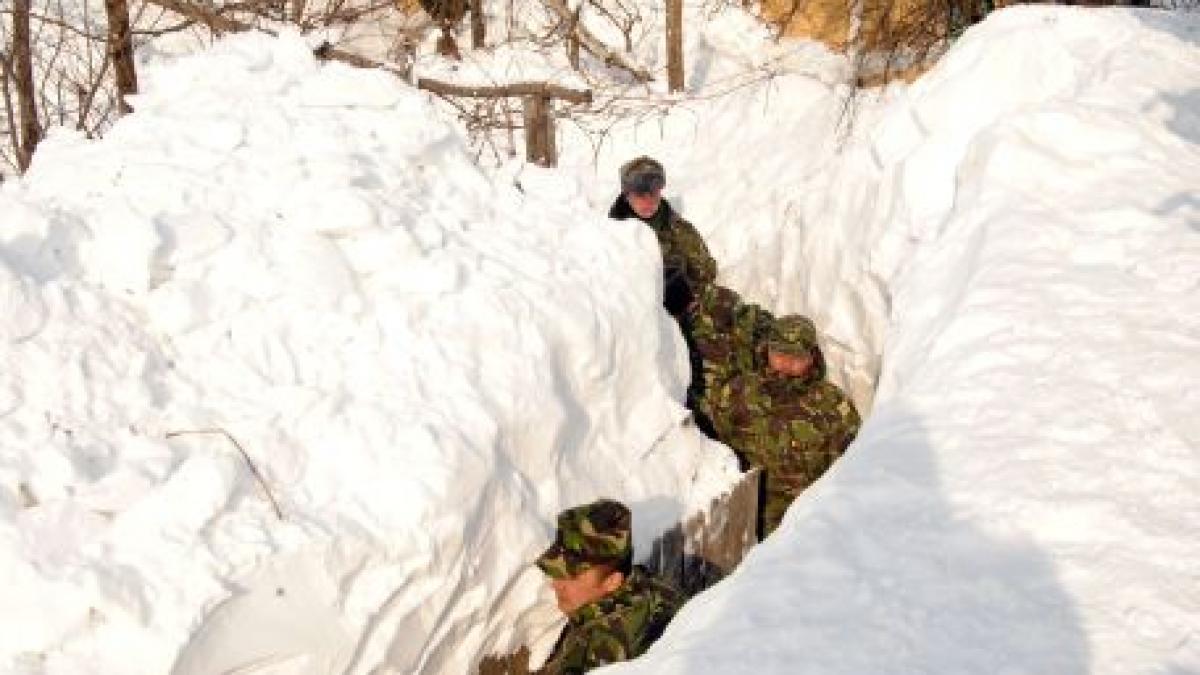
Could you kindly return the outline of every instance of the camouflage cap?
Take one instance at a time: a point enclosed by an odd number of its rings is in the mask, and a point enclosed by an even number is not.
[[[565,510],[557,516],[557,531],[554,543],[537,559],[536,564],[547,575],[553,578],[573,577],[591,567],[598,565],[620,566],[631,558],[632,553],[631,540],[631,515],[629,509],[621,503],[608,499],[601,499],[591,503]]]
[[[800,355],[808,354],[818,345],[816,329],[814,323],[806,317],[798,315],[788,315],[775,320],[771,326],[767,341],[767,348],[772,351],[789,354]]]
[[[626,193],[644,194],[653,192],[665,187],[665,172],[661,163],[647,156],[640,156],[624,164],[621,168],[619,173],[622,191]]]

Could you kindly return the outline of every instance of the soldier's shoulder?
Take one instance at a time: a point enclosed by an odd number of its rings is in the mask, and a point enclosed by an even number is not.
[[[770,379],[760,366],[741,372],[729,381],[728,386],[731,394],[747,394],[758,395],[764,393],[764,386]]]
[[[667,221],[669,225],[682,228],[695,229],[693,224],[688,220],[668,202],[664,199],[664,204],[667,209]]]
[[[823,399],[836,403],[853,410],[855,406],[851,400],[839,386],[825,379],[823,379],[813,384],[812,394]]]
[[[651,574],[643,568],[639,566],[634,568],[624,587],[605,612],[588,622],[589,627],[609,626],[631,619],[643,620],[653,615],[673,615],[683,601],[683,594],[668,582]]]

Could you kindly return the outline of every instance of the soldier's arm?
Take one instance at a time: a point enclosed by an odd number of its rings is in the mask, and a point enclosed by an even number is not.
[[[728,444],[732,439],[737,428],[737,424],[735,419],[736,399],[735,390],[736,378],[731,378],[715,385],[707,398],[708,408],[707,412],[713,425],[717,437]]]
[[[734,321],[734,329],[742,340],[748,345],[756,347],[765,339],[775,319],[774,315],[768,310],[757,304],[744,302],[739,305]]]
[[[693,291],[698,293],[701,288],[715,282],[717,275],[717,263],[710,253],[703,239],[696,229],[686,220],[678,217],[674,224],[675,238],[688,281],[693,287]]]

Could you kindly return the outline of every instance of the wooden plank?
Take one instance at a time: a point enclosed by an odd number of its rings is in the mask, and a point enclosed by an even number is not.
[[[475,98],[542,96],[561,99],[572,103],[583,104],[592,102],[592,92],[588,90],[578,90],[543,82],[522,82],[493,86],[475,86],[459,85],[426,78],[418,78],[417,87],[440,95]]]

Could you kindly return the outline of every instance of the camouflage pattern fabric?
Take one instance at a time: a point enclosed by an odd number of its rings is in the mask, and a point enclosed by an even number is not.
[[[655,216],[644,221],[656,235],[663,259],[665,298],[664,304],[674,316],[681,316],[688,306],[707,286],[715,281],[717,274],[717,264],[709,252],[703,239],[691,223],[679,216],[664,198]],[[622,220],[637,217],[623,194],[617,198],[609,212],[611,218]]]
[[[819,347],[815,325],[809,318],[798,315],[789,315],[777,319],[770,327],[767,337],[767,348],[772,351],[798,356],[810,354]]]
[[[536,672],[542,675],[576,675],[604,665],[627,660],[641,655],[662,633],[682,603],[682,596],[667,584],[651,577],[643,568],[636,567],[618,590],[605,598],[581,608],[572,615],[548,663]]]
[[[755,371],[762,345],[774,323],[774,318],[770,312],[755,304],[743,302],[736,292],[715,284],[711,284],[702,290],[684,325],[684,332],[689,340],[689,345],[698,362],[689,392],[690,407],[702,421],[711,422],[713,411],[709,394],[739,374]]]
[[[765,481],[762,528],[764,536],[775,530],[793,499],[823,474],[853,440],[862,422],[853,404],[838,387],[823,380],[824,369],[821,363],[809,377],[788,377],[764,370],[742,374],[710,392],[709,401],[713,424],[719,439],[735,450],[747,464],[764,468]]]
[[[550,578],[562,578],[573,577],[595,565],[609,565],[618,567],[630,560],[632,554],[631,533],[631,513],[625,505],[610,499],[602,499],[566,510],[558,514],[556,539],[535,563]]]

